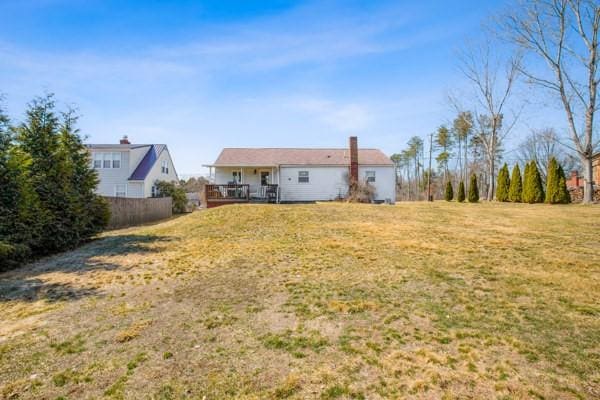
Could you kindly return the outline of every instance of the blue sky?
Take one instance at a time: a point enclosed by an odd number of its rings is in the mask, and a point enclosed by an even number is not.
[[[453,116],[445,97],[465,82],[456,66],[456,52],[468,38],[480,36],[483,21],[507,5],[500,1],[281,1],[255,1],[1,0],[0,9],[0,93],[4,93],[7,108],[14,120],[22,119],[25,103],[45,92],[54,92],[60,104],[76,104],[82,116],[79,127],[92,143],[113,143],[126,133],[134,143],[168,143],[179,174],[205,172],[201,165],[214,161],[222,147],[343,147],[351,133],[359,136],[360,146],[381,148],[388,154],[401,150],[410,136],[424,136]]]

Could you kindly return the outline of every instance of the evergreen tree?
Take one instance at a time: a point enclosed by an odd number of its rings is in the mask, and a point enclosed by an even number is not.
[[[69,189],[69,212],[75,223],[73,227],[77,240],[82,240],[100,231],[107,224],[101,222],[106,217],[106,211],[101,209],[104,202],[94,192],[98,182],[97,172],[90,167],[90,154],[83,142],[78,130],[75,126],[78,119],[73,109],[62,114],[60,133],[60,146],[61,158],[65,165],[65,171],[69,177],[67,185]]]
[[[10,130],[10,123],[9,119],[4,112],[0,103],[0,218],[0,271],[7,268],[15,266],[17,262],[23,259],[29,254],[29,250],[25,227],[21,222],[21,216],[19,212],[22,204],[22,200],[19,185],[19,179],[20,173],[19,164],[16,160],[13,152],[14,146],[13,140]]]
[[[451,181],[448,181],[446,185],[445,194],[445,200],[448,201],[452,201],[454,197],[454,194],[452,185]]]
[[[458,194],[457,197],[457,201],[462,203],[463,202],[465,201],[465,189],[464,182],[461,180],[459,184]]]
[[[65,187],[64,163],[59,157],[59,123],[54,111],[55,104],[51,95],[35,99],[29,106],[26,112],[26,121],[17,128],[17,139],[20,150],[24,155],[27,167],[25,172],[28,180],[34,189],[34,201],[39,204],[36,217],[37,225],[33,233],[34,239],[32,243],[33,249],[37,254],[45,254],[64,249],[73,239],[71,235],[67,194],[69,187]]]
[[[558,190],[559,194],[558,197],[559,201],[558,202],[563,204],[567,204],[571,202],[571,198],[567,188],[566,181],[566,177],[563,169],[561,165],[559,163],[558,170],[559,181],[558,184]]]
[[[525,180],[524,184],[523,193],[523,201],[529,203],[540,203],[544,201],[544,193],[543,186],[540,174],[535,161],[531,161],[526,168]]]
[[[547,181],[545,202],[551,204],[564,204],[570,202],[570,196],[566,187],[566,178],[563,169],[553,156],[548,165]]]
[[[526,203],[530,203],[532,198],[531,191],[531,182],[530,184],[531,178],[531,167],[530,162],[526,162],[523,177],[522,201],[522,202]]]
[[[497,187],[496,197],[497,201],[504,202],[509,201],[509,192],[510,184],[509,171],[506,162],[499,171],[497,182],[498,186]]]
[[[551,204],[557,203],[559,194],[559,185],[558,164],[555,158],[553,156],[549,162],[547,168],[546,189],[545,202]]]
[[[479,201],[479,192],[476,175],[473,173],[471,176],[470,181],[468,197],[468,201],[472,203],[475,203]]]
[[[510,202],[522,202],[522,182],[520,170],[519,165],[516,163],[512,171],[512,175],[510,180],[509,197]]]

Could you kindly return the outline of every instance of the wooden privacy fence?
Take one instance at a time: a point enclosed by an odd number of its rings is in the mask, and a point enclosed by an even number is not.
[[[109,204],[111,214],[108,229],[113,229],[127,227],[155,221],[171,217],[172,215],[172,200],[170,197],[158,198],[134,198],[112,197],[105,197]]]

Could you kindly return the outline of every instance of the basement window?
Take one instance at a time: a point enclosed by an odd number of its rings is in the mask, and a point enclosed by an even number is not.
[[[367,183],[374,183],[376,180],[376,172],[374,171],[366,171],[365,174],[365,179]]]
[[[298,171],[298,183],[309,183],[309,171]]]

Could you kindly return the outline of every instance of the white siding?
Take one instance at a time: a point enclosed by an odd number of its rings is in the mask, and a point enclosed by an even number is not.
[[[334,200],[340,196],[345,196],[347,193],[347,183],[348,167],[307,166],[305,167],[281,167],[280,192],[280,201],[305,201]],[[309,171],[309,183],[298,183],[298,171]]]
[[[144,186],[143,182],[135,181],[129,181],[127,185],[127,197],[136,198],[143,198],[144,196]]]
[[[95,170],[98,172],[99,182],[96,193],[106,196],[115,196],[115,185],[128,183],[127,180],[130,175],[129,160],[129,151],[121,151],[121,164],[120,168],[101,168]],[[93,153],[101,153],[118,152],[120,151],[107,149],[103,150],[92,150],[92,160],[93,158]]]
[[[348,191],[347,183],[349,170],[348,166],[282,166],[280,170],[281,176],[277,178],[277,168],[274,169],[272,182],[280,184],[280,201],[321,201],[334,200],[341,196],[346,196]],[[359,179],[364,182],[366,171],[375,171],[376,180],[372,184],[376,187],[375,201],[384,201],[388,199],[395,203],[395,178],[393,166],[359,166]],[[250,184],[250,192],[253,193],[260,184],[260,173],[262,169],[271,171],[271,167],[243,168],[243,183]],[[215,184],[227,184],[233,180],[232,171],[240,171],[240,168],[230,167],[215,167]],[[298,183],[298,171],[309,171],[309,183]],[[256,168],[257,173],[253,174]]]
[[[157,181],[165,181],[172,182],[178,180],[172,160],[169,153],[168,149],[165,149],[161,154],[154,164],[152,168],[148,174],[144,182],[144,193],[145,197],[152,197],[152,188],[153,184]],[[169,162],[169,173],[165,174],[161,172],[161,163],[166,160]]]
[[[375,171],[375,182],[370,184],[375,186],[376,191],[375,196],[375,200],[382,201],[389,199],[393,202],[395,202],[395,186],[396,178],[393,166],[359,166],[359,181],[365,181],[366,171]]]

